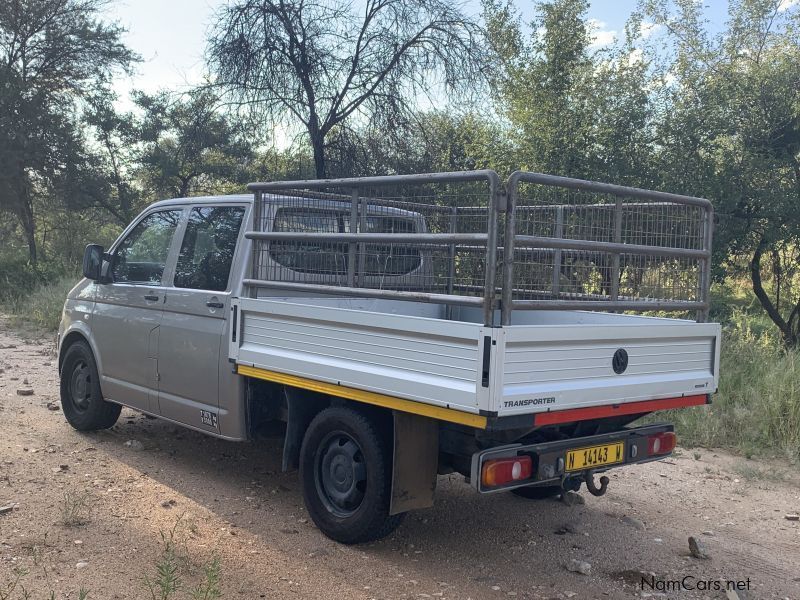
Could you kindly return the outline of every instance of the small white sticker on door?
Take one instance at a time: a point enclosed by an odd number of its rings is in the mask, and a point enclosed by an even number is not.
[[[217,414],[210,411],[202,410],[200,411],[201,419],[201,424],[212,427],[217,428]]]

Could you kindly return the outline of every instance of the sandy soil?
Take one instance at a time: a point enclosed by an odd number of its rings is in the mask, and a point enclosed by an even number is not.
[[[608,495],[571,507],[556,501],[528,501],[506,493],[479,497],[457,476],[441,477],[436,507],[409,515],[397,533],[378,543],[354,547],[341,546],[322,536],[306,516],[295,473],[280,473],[279,439],[249,444],[224,443],[126,410],[112,430],[86,435],[70,429],[59,409],[56,364],[53,341],[29,336],[27,340],[0,323],[0,507],[16,506],[0,515],[0,599],[21,568],[28,572],[19,581],[36,598],[77,598],[82,587],[91,599],[151,598],[143,579],[154,576],[161,549],[161,533],[173,531],[184,590],[174,598],[189,598],[188,589],[200,581],[203,567],[216,555],[221,561],[223,598],[536,598],[726,598],[722,591],[674,591],[662,594],[641,585],[640,570],[670,581],[692,575],[693,580],[750,579],[750,591],[727,598],[800,598],[800,523],[785,518],[800,511],[800,483],[796,466],[747,460],[707,449],[683,450],[669,461],[613,471]],[[86,507],[77,513],[83,525],[65,526],[63,508],[75,506],[74,498],[85,499]],[[712,557],[706,561],[690,556],[687,537],[700,536]],[[565,569],[571,558],[591,563],[591,573],[585,576]],[[18,396],[18,388],[32,388],[33,396]],[[23,598],[20,586],[10,597]]]

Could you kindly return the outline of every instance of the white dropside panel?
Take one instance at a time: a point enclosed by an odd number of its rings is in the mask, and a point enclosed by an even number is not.
[[[500,416],[614,404],[688,395],[713,393],[717,389],[720,329],[719,324],[701,324],[685,321],[637,318],[629,324],[599,325],[586,324],[546,326],[510,326],[499,332],[497,358],[502,364],[494,375],[494,405]],[[627,355],[627,366],[622,373],[616,373],[612,365],[615,354],[620,349]]]
[[[489,390],[481,384],[481,339],[493,331],[476,324],[447,321],[432,318],[380,313],[300,303],[262,299],[241,299],[235,302],[239,305],[239,338],[231,342],[230,357],[240,364],[410,400],[476,413],[488,404]]]

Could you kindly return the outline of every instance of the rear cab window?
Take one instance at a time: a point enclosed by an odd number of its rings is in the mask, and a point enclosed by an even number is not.
[[[302,273],[332,275],[343,275],[347,273],[348,244],[330,242],[272,241],[269,248],[270,258],[280,266]],[[273,232],[347,233],[351,231],[349,213],[343,210],[281,207],[277,210],[273,222]],[[421,262],[419,250],[398,244],[365,244],[363,274],[368,275],[384,275],[397,276],[409,274],[419,267]],[[362,233],[417,233],[417,228],[413,219],[399,215],[368,215],[360,220]]]
[[[244,206],[204,206],[191,208],[180,250],[174,276],[174,287],[212,291],[224,291],[228,289],[231,268],[245,211]]]

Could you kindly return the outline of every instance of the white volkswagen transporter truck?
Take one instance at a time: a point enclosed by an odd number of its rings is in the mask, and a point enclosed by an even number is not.
[[[673,427],[667,423],[636,425],[638,419],[653,412],[707,404],[718,383],[720,326],[707,322],[713,209],[705,199],[520,171],[503,182],[494,171],[485,171],[250,184],[251,195],[171,199],[148,206],[108,250],[92,244],[85,251],[82,280],[68,295],[59,332],[60,391],[65,418],[80,431],[112,427],[124,406],[230,441],[250,440],[266,427],[284,426],[283,468],[299,470],[305,504],[315,524],[328,536],[343,543],[366,542],[389,534],[407,511],[432,506],[438,474],[459,472],[478,493],[510,492],[531,500],[585,487],[598,497],[606,491],[608,469],[665,458],[675,447]]]

